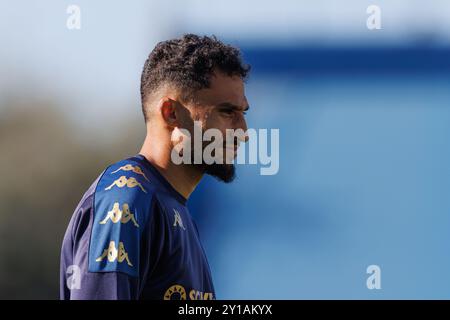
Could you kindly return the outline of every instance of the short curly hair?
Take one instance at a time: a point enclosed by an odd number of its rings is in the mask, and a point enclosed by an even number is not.
[[[230,76],[239,76],[245,81],[250,70],[250,66],[242,62],[241,55],[239,49],[221,42],[214,35],[210,37],[206,36],[200,36],[193,34],[185,34],[180,38],[159,42],[152,51],[145,62],[141,77],[141,83],[140,87],[141,95],[142,109],[145,121],[149,120],[145,105],[148,97],[159,88],[162,84],[169,83],[174,85],[182,91],[182,99],[189,101],[193,99],[193,95],[196,91],[210,86],[210,78],[214,70],[216,69]]]

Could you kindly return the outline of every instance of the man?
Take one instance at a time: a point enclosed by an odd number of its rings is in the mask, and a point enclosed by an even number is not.
[[[227,161],[198,161],[174,163],[173,156],[197,150],[198,145],[184,150],[176,147],[193,143],[183,132],[193,133],[200,122],[201,130],[216,129],[225,136],[228,129],[247,131],[244,115],[248,105],[244,92],[244,83],[250,67],[243,64],[238,50],[219,41],[214,37],[200,37],[190,33],[180,38],[158,43],[145,63],[141,79],[141,91],[142,107],[147,130],[146,138],[139,154],[111,165],[103,171],[84,195],[73,215],[63,241],[61,259],[60,295],[62,299],[216,299],[209,266],[201,243],[196,225],[186,206],[186,202],[204,174],[209,174],[225,182],[233,181],[235,167]],[[248,138],[242,137],[232,141],[232,157],[235,157],[239,142]],[[224,143],[219,151],[229,155],[230,147]],[[201,149],[206,148],[202,141]]]

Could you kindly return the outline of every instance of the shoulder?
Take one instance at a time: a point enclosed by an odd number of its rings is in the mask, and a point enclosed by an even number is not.
[[[109,206],[111,202],[114,203],[133,205],[138,206],[141,210],[149,206],[152,201],[153,196],[155,192],[155,186],[139,163],[131,159],[126,159],[111,165],[105,170],[100,178],[95,190],[94,199],[95,211],[100,211],[104,205]],[[145,215],[143,212],[139,218],[145,220]]]
[[[152,207],[154,203],[156,188],[149,175],[140,163],[130,158],[110,165],[103,173],[96,186],[93,196],[93,222],[89,250],[89,272],[111,272],[118,271],[126,273],[132,276],[139,276],[140,240],[153,211]]]

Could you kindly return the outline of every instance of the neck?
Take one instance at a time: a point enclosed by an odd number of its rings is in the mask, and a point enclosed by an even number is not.
[[[185,164],[177,165],[171,161],[171,146],[170,139],[159,139],[153,135],[147,134],[145,141],[139,153],[145,157],[161,174],[172,186],[175,190],[181,194],[187,200],[202,178],[203,174],[200,170],[192,165]],[[159,143],[155,145],[154,141],[169,141],[164,145]]]

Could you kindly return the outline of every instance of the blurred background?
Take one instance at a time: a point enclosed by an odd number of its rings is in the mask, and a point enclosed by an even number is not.
[[[249,127],[280,129],[280,170],[276,176],[261,176],[257,165],[238,166],[238,179],[227,186],[206,177],[189,201],[190,210],[198,224],[211,267],[218,299],[450,299],[450,58],[450,4],[447,0],[371,1],[362,0],[330,1],[144,1],[12,1],[0,0],[0,240],[0,299],[58,299],[59,257],[62,238],[71,215],[82,195],[101,171],[108,165],[138,152],[145,135],[139,93],[140,74],[144,61],[157,42],[189,33],[215,35],[223,41],[240,47],[245,61],[253,66],[246,90],[251,109],[248,115]],[[381,290],[368,290],[366,268],[373,263],[381,268]],[[378,5],[381,10],[381,30],[369,30],[366,25],[368,5]],[[75,4],[81,9],[81,29],[69,30],[66,26],[68,6]]]

